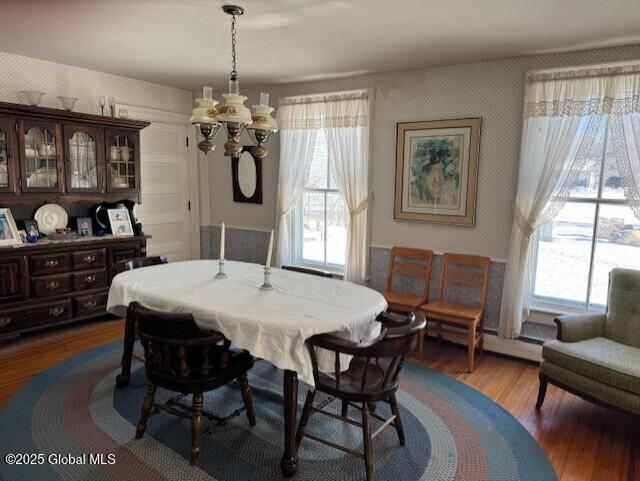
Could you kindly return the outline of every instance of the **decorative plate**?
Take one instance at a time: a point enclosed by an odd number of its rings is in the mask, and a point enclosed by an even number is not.
[[[35,216],[35,220],[37,221],[40,232],[46,235],[55,234],[57,229],[64,228],[67,226],[68,220],[68,215],[64,209],[64,208],[57,204],[46,204],[37,209]]]

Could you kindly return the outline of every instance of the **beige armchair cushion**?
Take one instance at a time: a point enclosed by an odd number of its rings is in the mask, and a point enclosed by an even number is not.
[[[543,359],[575,372],[608,385],[640,395],[640,349],[613,341],[602,336],[590,339],[574,342],[549,341],[543,345]]]
[[[605,331],[605,337],[623,344],[640,348],[640,271],[616,268],[611,271],[608,308]]]

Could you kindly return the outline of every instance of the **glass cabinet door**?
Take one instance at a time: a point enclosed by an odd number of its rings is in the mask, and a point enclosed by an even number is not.
[[[61,190],[59,175],[59,148],[58,141],[60,128],[58,124],[43,123],[27,121],[20,121],[20,133],[22,160],[22,182],[24,191],[57,192]]]
[[[119,131],[107,131],[108,178],[108,192],[129,191],[136,191],[139,183],[139,154],[138,137],[137,132]]]
[[[103,152],[100,129],[88,127],[65,126],[64,131],[66,176],[67,192],[98,192],[103,191],[102,173],[103,157]]]
[[[14,163],[13,163],[15,152],[13,138],[15,131],[15,122],[7,118],[0,118],[0,192],[14,192]]]

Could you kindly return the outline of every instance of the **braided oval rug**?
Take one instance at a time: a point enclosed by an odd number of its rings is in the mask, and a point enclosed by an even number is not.
[[[225,425],[214,427],[211,434],[203,439],[198,467],[189,465],[190,427],[189,421],[162,413],[151,417],[143,440],[135,440],[134,435],[146,384],[142,365],[134,360],[131,382],[127,388],[115,388],[115,377],[119,369],[122,342],[115,342],[83,353],[56,365],[32,379],[12,397],[0,411],[0,479],[7,481],[152,481],[173,480],[188,481],[282,480],[279,467],[283,443],[282,373],[265,362],[257,362],[249,376],[258,422],[252,429],[244,415],[233,417]],[[554,472],[543,451],[532,437],[508,412],[479,392],[448,376],[422,366],[407,363],[403,369],[401,389],[398,398],[407,441],[406,447],[400,447],[394,428],[386,428],[373,442],[376,481],[536,481],[557,480]],[[294,479],[301,481],[328,480],[354,481],[366,479],[362,460],[304,438],[300,448],[298,473]],[[360,429],[317,414],[309,421],[308,432],[361,451],[362,439]],[[227,416],[242,405],[239,387],[234,383],[205,396],[205,409],[219,416]],[[9,465],[4,459],[8,453],[44,453],[43,464]],[[64,462],[66,458],[81,459],[82,453],[103,454],[103,464]],[[160,401],[176,395],[159,389],[155,399]],[[382,402],[376,412],[386,417],[390,408]],[[302,384],[299,396],[299,413],[307,390]],[[338,412],[340,407],[337,400],[326,408]],[[359,411],[350,407],[350,415],[357,418]],[[381,423],[374,419],[373,430]]]

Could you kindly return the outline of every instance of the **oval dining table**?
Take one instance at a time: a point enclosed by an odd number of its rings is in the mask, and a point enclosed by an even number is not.
[[[380,323],[376,322],[377,315],[385,310],[387,305],[383,296],[372,289],[349,282],[274,268],[270,269],[272,289],[261,289],[264,279],[264,265],[232,261],[225,261],[226,278],[217,278],[218,260],[194,260],[157,265],[123,272],[114,277],[110,288],[107,309],[110,313],[126,318],[126,309],[129,303],[136,301],[149,308],[178,313],[190,313],[201,330],[221,332],[237,348],[248,350],[254,357],[264,359],[284,371],[283,394],[284,418],[284,453],[280,463],[284,477],[292,477],[296,472],[298,463],[295,439],[298,397],[298,379],[313,386],[311,361],[304,341],[316,334],[330,333],[355,341],[373,338],[380,333]],[[117,386],[122,387],[128,385],[135,335],[135,325],[126,320],[121,374],[117,378]],[[325,364],[327,372],[333,369],[327,358]]]

